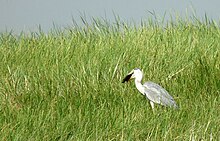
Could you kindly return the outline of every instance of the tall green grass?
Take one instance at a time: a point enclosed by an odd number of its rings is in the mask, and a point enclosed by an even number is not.
[[[84,21],[85,26],[75,26],[62,30],[53,30],[47,34],[40,31],[29,35],[21,33],[18,37],[12,33],[1,33],[0,40],[0,140],[168,140],[220,140],[220,56],[220,31],[219,24],[211,20],[201,21],[193,19],[188,21],[182,20],[172,21],[162,26],[151,20],[143,22],[140,26],[125,23],[119,20],[111,24],[105,21],[97,19],[90,24]],[[148,102],[136,89],[133,82],[121,84],[123,78],[132,68],[140,67],[144,72],[144,81],[153,81],[165,87],[174,98],[179,106],[179,110],[173,110],[157,105],[154,114]]]

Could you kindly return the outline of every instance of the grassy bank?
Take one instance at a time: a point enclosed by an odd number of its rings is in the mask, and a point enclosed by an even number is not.
[[[47,34],[41,32],[28,35],[23,34],[16,36],[10,33],[1,33],[0,40],[0,128],[0,140],[168,140],[220,140],[220,135],[220,66],[220,29],[215,22],[204,22],[196,21],[192,22],[177,21],[162,27],[153,22],[143,22],[141,26],[134,26],[118,21],[114,24],[110,24],[96,20],[91,24],[80,28],[72,27],[62,31],[54,30]],[[179,106],[179,110],[168,109],[158,105],[153,113],[149,103],[136,89],[133,82],[125,84],[120,83],[124,77],[132,68],[140,67],[144,72],[144,81],[153,81],[165,87],[174,98]]]

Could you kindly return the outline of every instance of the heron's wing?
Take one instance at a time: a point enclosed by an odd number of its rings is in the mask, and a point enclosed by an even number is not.
[[[177,107],[175,102],[172,96],[170,95],[169,94],[166,90],[159,85],[153,82],[147,81],[149,82],[144,83],[144,85],[143,85],[145,88],[145,93],[148,99],[156,103],[157,103],[167,106],[172,106]]]

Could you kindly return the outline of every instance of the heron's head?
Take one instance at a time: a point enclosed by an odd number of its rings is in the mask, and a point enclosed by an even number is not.
[[[138,68],[133,69],[129,74],[128,72],[128,75],[123,79],[122,83],[126,82],[127,80],[127,82],[131,79],[135,78],[136,80],[141,81],[143,76],[143,75],[142,71]]]

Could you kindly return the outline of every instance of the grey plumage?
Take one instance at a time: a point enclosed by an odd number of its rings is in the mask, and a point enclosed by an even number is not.
[[[143,85],[145,88],[145,94],[148,99],[153,102],[159,104],[166,106],[177,108],[179,107],[177,106],[175,100],[174,102],[174,98],[170,95],[169,94],[166,90],[159,85],[153,82],[147,81],[149,82],[145,82]]]

